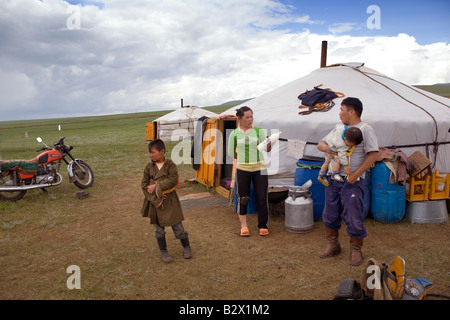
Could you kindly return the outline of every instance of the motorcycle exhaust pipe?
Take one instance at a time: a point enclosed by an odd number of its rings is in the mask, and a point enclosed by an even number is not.
[[[7,191],[22,191],[26,190],[37,189],[41,188],[50,187],[59,185],[62,181],[63,180],[62,176],[58,173],[57,174],[59,178],[58,181],[54,183],[38,184],[31,185],[17,186],[1,186],[0,188],[0,192]]]

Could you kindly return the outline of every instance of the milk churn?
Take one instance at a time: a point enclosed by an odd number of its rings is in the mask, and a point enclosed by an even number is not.
[[[313,205],[313,201],[311,197],[312,193],[308,190],[304,190],[299,187],[290,187],[288,197],[285,201],[285,227],[287,231],[295,233],[305,233],[311,231],[313,228],[314,220]]]

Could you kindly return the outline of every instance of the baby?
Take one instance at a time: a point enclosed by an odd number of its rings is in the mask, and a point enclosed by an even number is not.
[[[344,174],[349,175],[351,172],[347,153],[352,151],[354,147],[362,142],[363,138],[361,130],[356,127],[348,127],[342,124],[337,124],[333,130],[326,136],[326,141],[331,151],[337,153],[337,154],[334,158],[327,153],[325,153],[325,161],[321,168],[318,178],[319,181],[326,186],[329,186],[329,182],[326,178],[327,169],[332,159],[333,161],[331,178],[337,181],[344,182],[343,178],[340,174],[341,165],[344,165]]]

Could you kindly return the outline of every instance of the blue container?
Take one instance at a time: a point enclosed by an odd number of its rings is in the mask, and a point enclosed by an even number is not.
[[[309,190],[312,192],[314,218],[314,222],[322,219],[322,215],[325,204],[325,186],[321,182],[317,180],[321,167],[324,162],[304,159],[299,159],[295,175],[294,184],[296,186],[300,186],[307,182],[310,178],[313,183]],[[371,176],[370,172],[366,172],[365,178],[363,203],[364,211],[364,218],[366,218],[370,208],[371,190]]]
[[[406,186],[400,186],[398,183],[390,184],[389,179],[391,171],[383,162],[377,162],[371,170],[371,188],[372,186],[371,195],[371,214],[376,221],[389,223],[393,223],[401,221],[405,215],[406,199]]]
[[[364,184],[364,189],[363,206],[363,210],[364,218],[366,218],[369,212],[371,203],[371,173],[370,171],[366,171],[365,175]]]
[[[250,200],[247,206],[247,214],[255,214],[258,212],[257,209],[257,204],[254,189],[253,184],[251,181],[250,188]],[[237,193],[236,182],[234,185],[234,209],[236,213],[237,211]]]
[[[310,178],[313,183],[309,190],[311,191],[312,195],[311,197],[313,201],[313,209],[314,221],[322,220],[322,213],[324,208],[325,202],[325,187],[322,183],[317,180],[318,174],[319,176],[320,169],[324,162],[304,159],[299,159],[297,165],[294,181],[294,186],[300,186],[307,182]]]

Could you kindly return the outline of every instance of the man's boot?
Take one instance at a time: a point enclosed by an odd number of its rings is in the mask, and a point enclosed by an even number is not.
[[[338,237],[338,230],[336,230],[329,228],[325,226],[325,230],[327,238],[328,244],[328,245],[324,252],[323,252],[318,256],[321,258],[326,258],[331,257],[337,255],[341,253],[341,248]]]
[[[358,266],[362,264],[363,260],[363,256],[361,251],[363,244],[363,239],[365,238],[356,239],[358,238],[350,238],[350,264],[354,266]]]
[[[183,256],[186,259],[188,259],[192,257],[192,252],[190,246],[189,239],[187,236],[186,238],[180,239],[182,245],[184,249]]]
[[[172,262],[173,260],[170,256],[167,250],[166,241],[166,239],[164,238],[157,238],[157,242],[161,253],[161,255],[163,262],[168,263]]]

